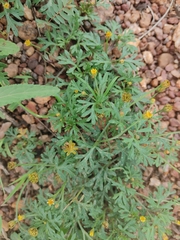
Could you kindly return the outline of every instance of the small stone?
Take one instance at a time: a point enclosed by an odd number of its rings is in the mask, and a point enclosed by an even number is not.
[[[141,82],[140,83],[141,86],[144,90],[147,89],[147,83],[148,85],[151,81],[152,80],[144,76]]]
[[[163,53],[159,56],[158,61],[158,63],[160,67],[165,68],[168,64],[172,63],[174,59],[172,55],[168,53]]]
[[[178,70],[172,70],[171,73],[174,77],[179,78],[180,78],[180,71]]]
[[[129,19],[130,22],[135,23],[140,19],[140,12],[135,10],[133,10],[131,15]]]
[[[167,19],[167,23],[172,24],[178,24],[179,23],[179,19],[176,17],[171,17]]]
[[[166,6],[162,5],[159,7],[159,13],[160,11],[161,15],[165,15],[163,14],[165,13],[167,9]]]
[[[36,103],[32,101],[31,102],[30,100],[26,106],[28,109],[37,114],[36,105]]]
[[[34,98],[35,102],[39,104],[43,104],[41,105],[48,103],[46,102],[50,101],[51,97],[47,96],[49,97],[38,97]]]
[[[162,40],[163,38],[163,32],[161,28],[158,27],[157,26],[154,30],[156,37],[158,40]]]
[[[164,105],[170,102],[171,99],[169,97],[165,96],[161,98],[160,97],[159,102],[161,102],[162,105]]]
[[[177,170],[172,169],[170,173],[172,174],[170,175],[177,179],[179,179],[180,177],[180,176]]]
[[[160,125],[162,129],[167,129],[169,125],[169,121],[162,121],[161,120]]]
[[[174,64],[170,63],[171,64],[168,64],[165,68],[166,71],[171,72],[173,69],[174,71]]]
[[[33,124],[35,121],[33,116],[31,115],[29,115],[23,114],[22,117],[24,121],[28,124]]]
[[[160,76],[162,72],[163,69],[161,67],[157,67],[155,70],[155,72],[156,76]]]
[[[103,23],[107,20],[111,20],[109,19],[113,18],[113,16],[114,6],[111,4],[110,3],[108,0],[105,0],[104,3],[108,4],[108,9],[106,6],[106,8],[103,6],[99,6],[95,8],[95,12],[96,12],[100,19],[100,22]]]
[[[126,12],[129,10],[130,6],[129,4],[122,4],[121,7],[122,10]]]
[[[12,63],[11,64],[10,63],[6,69],[5,67],[4,71],[7,73],[8,77],[12,78],[16,76],[18,73],[18,66],[16,64]]]
[[[38,64],[34,70],[35,73],[41,76],[44,74],[44,67],[45,66]]]
[[[38,64],[38,61],[35,59],[29,59],[27,63],[29,68],[32,70],[35,69]]]
[[[24,5],[24,17],[28,20],[33,20],[32,10],[27,7],[29,6]]]
[[[151,177],[153,178],[150,178],[150,182],[149,185],[152,186],[157,187],[161,185],[161,183],[159,179],[155,177]]]
[[[175,102],[173,106],[174,110],[176,111],[180,111],[180,102]]]
[[[170,120],[169,121],[171,126],[174,127],[179,127],[180,125],[180,121],[174,118],[170,118]]]
[[[150,25],[152,16],[150,15],[152,14],[144,13],[141,15],[141,18],[139,23],[140,27],[145,28],[146,28]]]
[[[151,79],[156,77],[156,76],[153,70],[148,70],[145,72],[146,78]]]
[[[44,115],[47,114],[48,110],[48,108],[46,107],[42,107],[41,109],[40,107],[39,113],[40,115]]]
[[[19,37],[23,40],[35,40],[37,38],[38,34],[38,32],[36,28],[35,24],[34,24],[30,21],[25,21],[22,26],[18,27],[18,33]]]
[[[164,24],[163,31],[164,33],[169,34],[171,30],[172,28],[173,30],[173,25],[169,24]]]
[[[145,62],[145,63],[150,64],[154,63],[153,62],[153,56],[151,52],[149,51],[144,51],[143,54],[143,58]]]
[[[154,79],[150,82],[151,86],[156,87],[158,86],[158,80],[156,78]]]
[[[176,81],[176,86],[179,90],[180,89],[180,79]]]
[[[174,118],[175,116],[176,115],[174,110],[171,111],[167,113],[167,114],[169,118]]]
[[[30,46],[26,51],[26,55],[30,57],[31,56],[32,56],[35,50],[34,47]]]

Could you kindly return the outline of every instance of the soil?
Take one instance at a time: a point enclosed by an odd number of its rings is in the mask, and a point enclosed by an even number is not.
[[[107,20],[115,19],[123,29],[131,29],[137,38],[135,44],[138,48],[138,56],[144,62],[144,66],[139,69],[139,73],[142,79],[140,86],[144,92],[152,88],[156,87],[162,82],[168,79],[172,85],[166,91],[157,95],[155,105],[156,109],[162,109],[165,104],[171,104],[173,108],[169,113],[164,114],[161,123],[161,127],[171,132],[175,132],[180,130],[180,38],[180,0],[129,0],[115,0],[110,3],[107,9],[102,6],[97,7],[95,9],[101,20],[102,24]],[[32,76],[28,83],[45,84],[47,80],[45,74],[51,74],[55,76],[61,71],[55,63],[44,62],[41,55],[33,46],[26,47],[23,42],[28,39],[38,47],[38,40],[39,30],[36,25],[34,19],[35,14],[39,14],[35,11],[25,7],[25,12],[23,25],[19,30],[19,36],[15,37],[11,32],[8,38],[20,46],[21,51],[15,55],[7,58],[7,62],[8,66],[5,70],[8,74],[11,84],[21,82],[13,77],[24,73],[28,73]],[[25,112],[19,108],[12,114],[5,109],[1,109],[6,116],[5,120],[0,121],[0,139],[11,125],[35,131],[43,138],[48,140],[51,130],[47,130],[48,126],[45,121],[36,119]],[[143,175],[146,186],[143,192],[145,194],[160,185],[167,186],[169,180],[173,185],[176,197],[180,198],[180,174],[168,166],[167,169],[151,167],[146,168]],[[24,170],[20,167],[12,171],[7,171],[7,165],[8,159],[4,159],[0,164],[0,171],[2,180],[5,187],[5,194],[0,189],[0,205],[12,190],[9,184],[23,174]],[[8,239],[9,231],[8,222],[14,218],[16,201],[19,194],[15,194],[8,203],[3,205],[0,210],[3,220],[4,235],[1,239]],[[38,98],[28,101],[24,101],[24,104],[31,110],[39,114],[46,114],[52,105],[54,100],[49,97],[47,98]],[[171,240],[180,239],[180,227],[172,223],[171,228],[173,235]],[[180,206],[175,206],[172,213],[180,220]],[[0,20],[0,27],[3,32],[6,28],[6,22],[4,18]],[[180,170],[180,161],[173,165]],[[174,136],[180,141],[180,134],[178,133]],[[27,189],[27,195],[33,192],[29,189]],[[34,190],[38,189],[38,185],[34,184]],[[21,200],[19,204],[19,210],[22,206]],[[6,38],[1,33],[0,37]]]

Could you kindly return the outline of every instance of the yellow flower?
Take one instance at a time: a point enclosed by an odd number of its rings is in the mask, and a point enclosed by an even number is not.
[[[127,83],[130,87],[132,84],[132,82],[127,82]]]
[[[104,221],[102,224],[102,225],[105,229],[109,229],[109,225],[108,221]]]
[[[18,221],[22,221],[26,218],[25,217],[24,215],[18,215],[17,219],[18,217]]]
[[[10,8],[10,4],[7,2],[6,1],[3,5],[3,6],[5,9],[9,9]]]
[[[164,92],[170,85],[170,81],[169,80],[165,80],[165,81],[161,83],[157,89],[158,92]]]
[[[29,40],[27,40],[24,42],[25,46],[30,46],[31,45],[31,41]]]
[[[122,65],[124,63],[124,59],[120,59],[119,61]]]
[[[38,235],[38,231],[37,228],[33,228],[35,227],[31,228],[28,230],[28,231],[31,236],[36,237]]]
[[[55,199],[51,198],[49,199],[48,199],[47,203],[49,206],[54,205],[54,200]]]
[[[107,38],[105,39],[110,39],[112,35],[112,32],[111,31],[107,31],[105,37]]]
[[[33,183],[37,183],[39,179],[38,176],[37,172],[34,172],[28,175],[29,181]]]
[[[143,115],[144,120],[145,119],[149,119],[153,117],[153,113],[149,110],[147,110]]]
[[[93,68],[92,67],[91,71],[90,71],[93,78],[97,75],[97,69]]]
[[[164,240],[168,240],[169,239],[167,235],[165,234],[163,234],[162,239]]]
[[[140,218],[139,218],[141,222],[145,222],[146,221],[146,217],[144,216],[140,216]]]
[[[77,89],[73,91],[75,92],[73,93],[76,93],[77,95],[78,91]]]
[[[12,162],[8,162],[7,168],[9,169],[7,170],[11,170],[14,169],[16,166],[16,162],[10,161]]]
[[[64,152],[68,154],[67,155],[68,157],[71,153],[76,154],[77,153],[76,150],[78,150],[78,147],[76,147],[76,144],[71,141],[67,142],[66,142],[63,147],[62,147]]]
[[[122,101],[125,102],[130,102],[131,101],[131,97],[132,97],[130,93],[126,92],[125,91],[122,95]]]
[[[180,220],[178,220],[177,219],[176,224],[180,226]]]
[[[166,104],[163,109],[164,112],[168,112],[172,111],[173,108],[172,105],[168,104]]]
[[[82,96],[86,96],[88,94],[84,91],[82,91],[81,94]]]
[[[60,113],[56,113],[56,117],[59,117],[60,115]]]
[[[154,104],[156,100],[155,98],[151,98],[150,102],[152,103],[150,104]]]
[[[167,155],[169,155],[171,153],[167,150],[166,150],[163,152]]]
[[[124,112],[122,111],[119,112],[119,113],[122,118],[124,116]]]
[[[93,237],[94,235],[94,229],[91,229],[89,233],[90,237]]]
[[[15,227],[16,222],[13,220],[11,221],[9,221],[8,224],[9,229],[13,229],[14,225]]]
[[[17,136],[17,138],[22,138],[20,137],[26,136],[27,128],[23,129],[24,128],[20,128],[18,129],[19,133]]]

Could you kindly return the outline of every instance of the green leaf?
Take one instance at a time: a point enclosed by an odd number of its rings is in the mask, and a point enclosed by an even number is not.
[[[5,40],[1,38],[0,41],[0,56],[4,56],[2,55],[8,56],[9,54],[13,54],[17,53],[20,49],[19,46],[10,41]]]
[[[57,87],[47,86],[36,85],[24,84],[18,84],[20,85],[13,84],[15,85],[4,86],[0,88],[0,107],[5,105],[10,104],[17,102],[19,102],[23,100],[32,98],[37,97],[43,97],[50,96],[54,96],[58,94],[59,90]]]

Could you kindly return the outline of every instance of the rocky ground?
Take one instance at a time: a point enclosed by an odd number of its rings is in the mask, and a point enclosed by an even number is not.
[[[128,0],[113,0],[107,9],[101,6],[96,9],[97,14],[100,16],[102,23],[108,19],[114,19],[120,24],[123,29],[132,29],[136,37],[136,45],[139,50],[138,55],[145,63],[143,67],[139,69],[139,73],[142,78],[140,85],[143,91],[147,91],[152,88],[156,87],[163,81],[167,79],[171,81],[171,86],[164,92],[157,95],[155,105],[156,109],[162,109],[165,104],[169,104],[173,107],[171,111],[163,116],[161,124],[161,128],[167,128],[167,131],[175,132],[180,130],[180,31],[180,0]],[[56,76],[59,72],[58,66],[55,62],[45,63],[40,53],[37,52],[33,46],[27,47],[24,45],[24,41],[29,39],[37,46],[37,38],[40,33],[34,21],[34,15],[40,17],[35,9],[32,10],[25,7],[25,12],[23,26],[19,28],[19,37],[14,37],[12,33],[8,37],[20,46],[21,52],[7,59],[8,66],[5,70],[8,74],[11,84],[21,80],[14,79],[15,76],[23,73],[32,75],[29,82],[44,84],[47,80],[45,74],[52,74]],[[144,193],[160,185],[167,186],[168,181],[171,181],[176,192],[175,197],[180,197],[180,176],[178,172],[167,166],[166,169],[150,167],[144,172],[144,179],[148,186],[144,189]],[[7,128],[11,125],[21,125],[18,127],[27,127],[32,130],[42,133],[42,138],[48,138],[47,128],[45,124],[31,116],[27,114],[21,109],[17,109],[15,116],[6,115],[6,121],[1,122],[0,136],[2,137]],[[49,98],[36,98],[35,101],[25,101],[24,104],[31,110],[39,114],[46,114],[54,101]],[[8,205],[6,204],[1,208],[0,213],[3,217],[4,239],[7,239],[8,226],[7,222],[14,218],[15,203],[18,196],[17,193],[10,201]],[[12,190],[6,186],[23,173],[22,169],[18,168],[10,173],[6,170],[7,163],[0,163],[0,169],[3,182],[7,189],[7,193]],[[174,234],[172,240],[180,239],[180,226],[172,224],[171,228]],[[7,28],[5,19],[0,19],[0,29],[3,31]],[[180,220],[180,206],[174,207],[174,215]],[[3,192],[0,190],[0,204],[4,199]],[[174,165],[180,170],[180,161]],[[180,135],[178,132],[175,137],[180,141]],[[0,37],[5,37],[1,33]],[[21,201],[19,207],[21,209]]]

